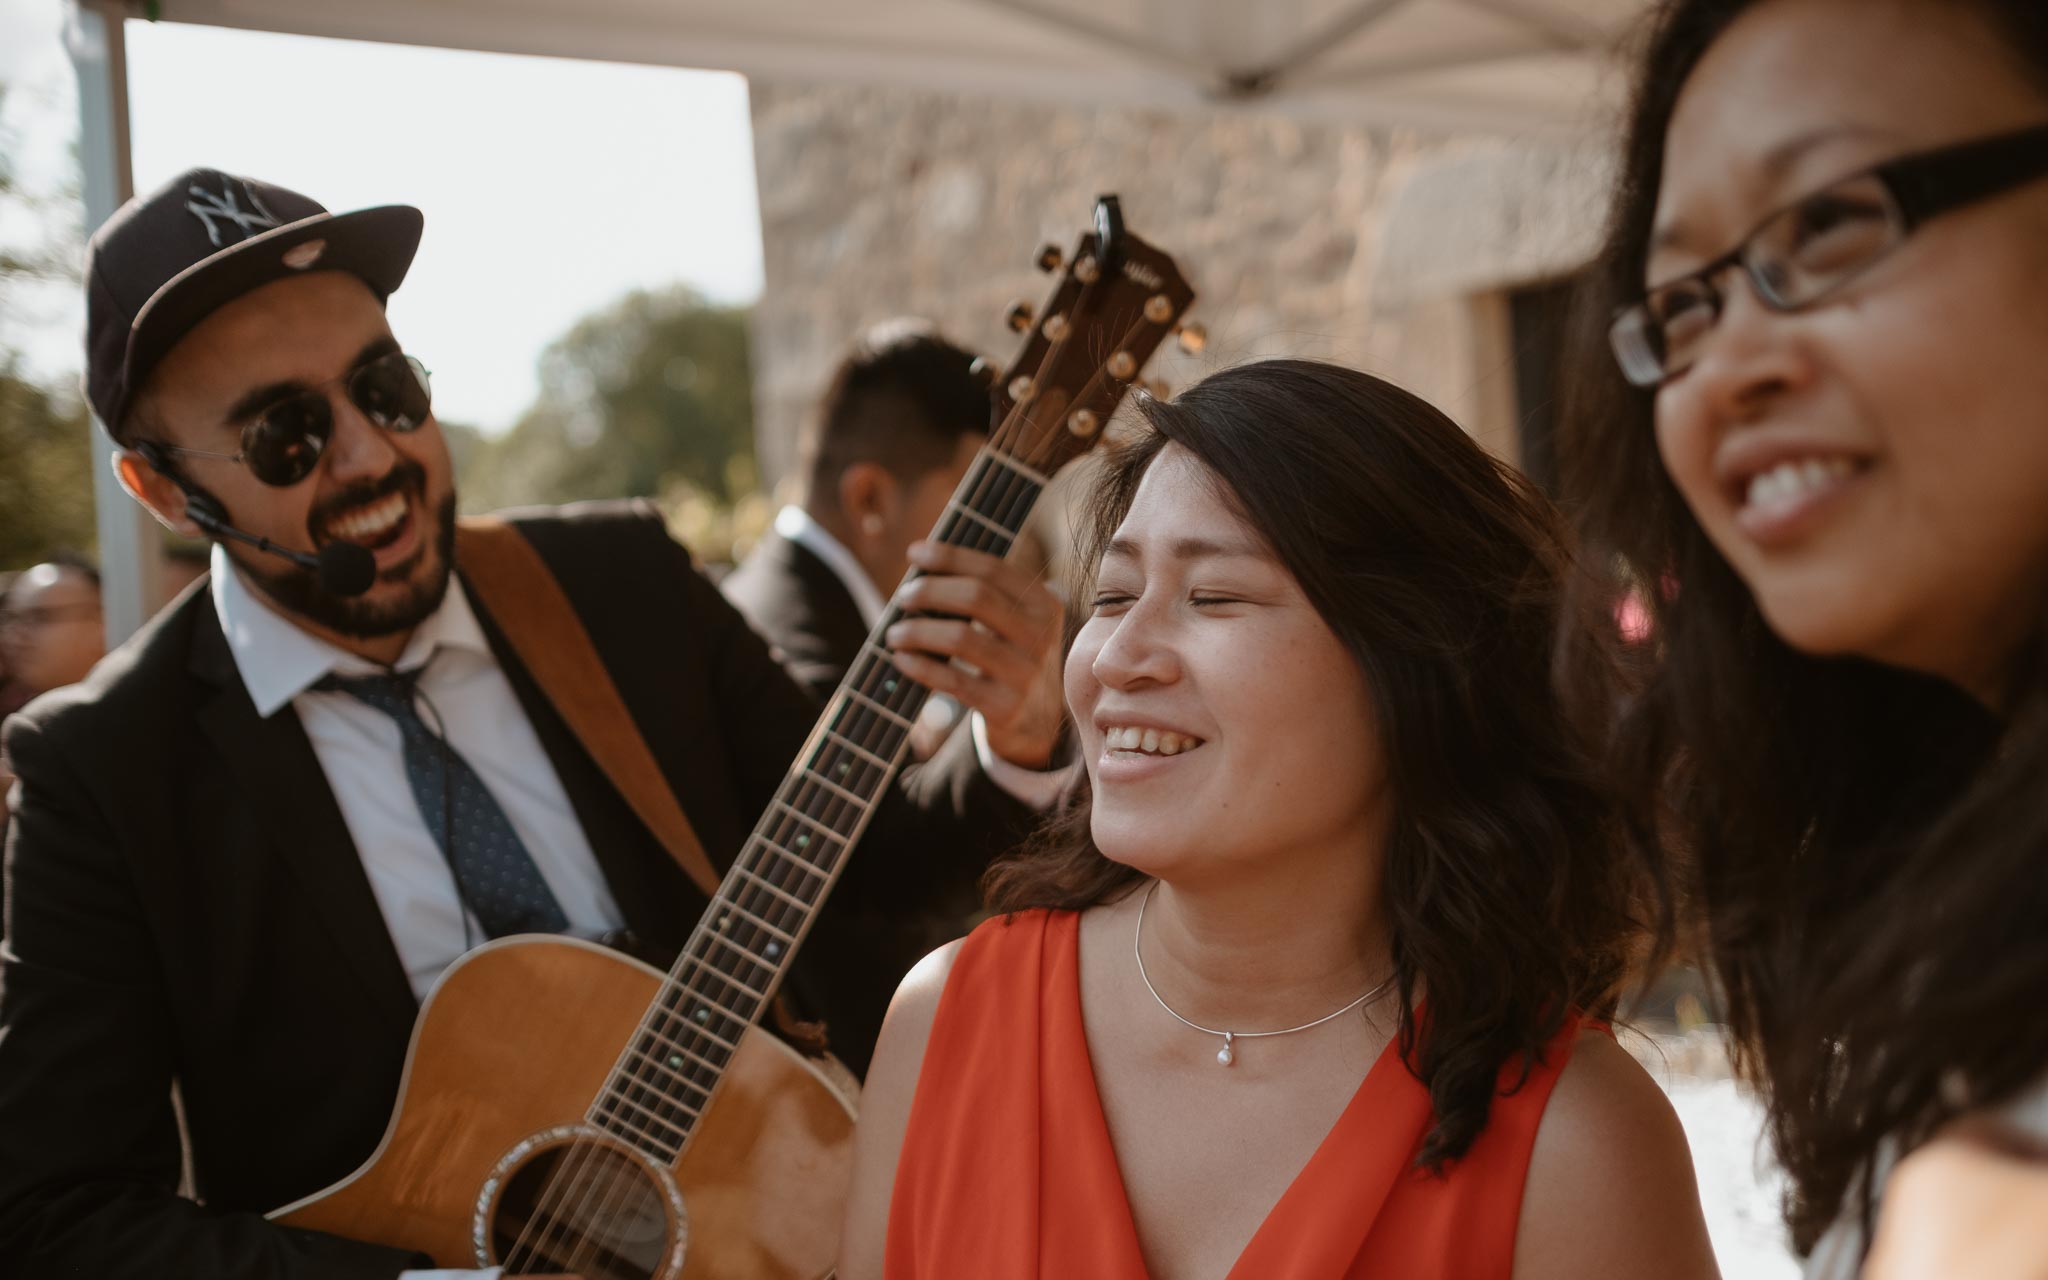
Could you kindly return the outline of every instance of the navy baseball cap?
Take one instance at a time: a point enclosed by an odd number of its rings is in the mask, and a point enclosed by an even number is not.
[[[210,169],[192,169],[150,194],[125,203],[90,238],[84,268],[87,295],[86,396],[108,431],[117,433],[134,395],[157,364],[183,336],[219,307],[271,281],[308,271],[337,269],[358,276],[384,301],[405,279],[423,229],[423,214],[411,206],[383,206],[337,215],[308,197],[288,189]]]

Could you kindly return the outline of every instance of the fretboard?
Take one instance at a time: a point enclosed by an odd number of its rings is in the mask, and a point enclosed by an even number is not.
[[[890,602],[738,857],[588,1113],[587,1120],[667,1163],[678,1158],[715,1093],[745,1031],[760,1017],[908,751],[910,732],[930,692],[893,666],[881,637],[904,613]],[[1006,556],[1048,478],[990,446],[981,450],[934,532],[934,540]]]

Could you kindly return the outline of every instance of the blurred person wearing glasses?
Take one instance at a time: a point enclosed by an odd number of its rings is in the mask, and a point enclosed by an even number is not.
[[[452,961],[485,939],[535,931],[624,940],[665,964],[701,915],[705,900],[574,737],[454,565],[455,480],[421,360],[398,345],[383,308],[410,268],[424,219],[404,205],[334,215],[296,191],[199,169],[116,211],[88,250],[87,390],[126,489],[175,532],[215,538],[210,577],[103,662],[84,683],[41,700],[9,722],[4,748],[20,779],[6,857],[10,896],[0,998],[0,1275],[385,1280],[432,1266],[414,1253],[271,1224],[261,1214],[341,1180],[372,1154],[390,1116],[418,1003]],[[712,860],[729,861],[809,732],[817,710],[643,504],[597,503],[513,521],[560,585]],[[869,897],[942,880],[1012,842],[1032,817],[961,734],[959,746],[899,779],[784,984],[802,1017],[837,1017],[831,975],[873,962],[856,925]],[[988,758],[1042,765],[1054,744],[1012,687],[1056,659],[1060,611],[1000,561],[946,549],[923,584],[1017,652],[951,687],[988,718]],[[912,622],[903,646],[942,668],[960,644],[948,629]],[[178,1087],[199,1204],[177,1198],[181,1152],[169,1098]]]
[[[0,724],[39,694],[82,680],[105,652],[99,576],[93,566],[80,559],[66,557],[35,565],[9,577],[0,588]],[[0,755],[0,835],[4,833],[13,778],[4,757]]]
[[[14,706],[0,705],[0,717],[13,712],[29,699],[47,691],[81,681],[105,652],[99,573],[89,564],[78,559],[62,558],[24,569],[0,597],[0,655],[11,687],[10,694],[22,700]]]

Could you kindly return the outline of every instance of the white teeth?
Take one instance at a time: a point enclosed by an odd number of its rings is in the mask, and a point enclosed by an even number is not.
[[[328,527],[331,533],[346,540],[373,536],[388,530],[404,517],[407,502],[402,494],[394,494],[371,506],[351,513],[339,519],[329,521]]]
[[[1800,461],[1785,461],[1751,478],[1745,497],[1746,506],[1753,508],[1778,508],[1790,506],[1826,489],[1855,470],[1855,463],[1847,457],[1837,456],[1825,459],[1815,458]]]
[[[1105,750],[1134,752],[1170,756],[1194,749],[1203,743],[1201,739],[1173,731],[1133,726],[1108,727],[1104,733]]]

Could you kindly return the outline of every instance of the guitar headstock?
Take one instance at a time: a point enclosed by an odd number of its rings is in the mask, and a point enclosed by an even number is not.
[[[1171,257],[1124,229],[1116,196],[1098,198],[1093,229],[1083,234],[1071,256],[1050,245],[1039,251],[1038,266],[1060,276],[1049,298],[1035,314],[1021,304],[1011,307],[1010,325],[1025,334],[1023,345],[993,387],[998,424],[990,443],[1047,476],[1093,447],[1157,348],[1170,335],[1178,334],[1185,350],[1200,350],[1200,327],[1180,324],[1195,295]]]

